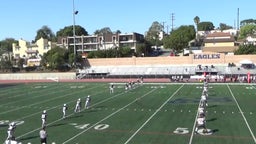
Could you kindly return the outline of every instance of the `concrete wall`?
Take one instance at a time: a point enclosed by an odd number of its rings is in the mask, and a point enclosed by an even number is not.
[[[213,65],[228,65],[228,63],[233,63],[239,65],[239,61],[246,59],[256,63],[256,55],[228,55],[222,54],[211,53],[207,54],[198,54],[187,56],[169,57],[171,56],[161,57],[141,57],[121,58],[108,58],[92,59],[88,59],[89,62],[91,66],[111,66],[132,65],[136,66],[137,65],[196,65],[200,64]]]
[[[76,74],[74,73],[10,73],[6,74],[0,74],[0,80],[51,80],[49,79],[56,80],[65,80],[76,79]]]

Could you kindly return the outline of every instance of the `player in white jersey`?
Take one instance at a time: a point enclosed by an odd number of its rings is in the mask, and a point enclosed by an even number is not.
[[[16,128],[16,124],[17,123],[13,122],[11,124],[10,122],[7,132],[7,137],[6,141],[9,140],[15,140],[14,132]]]
[[[201,114],[205,115],[205,108],[200,106],[199,105],[198,112],[198,116],[203,115]]]
[[[68,109],[67,105],[65,103],[62,108],[63,116],[62,117],[63,119],[66,118],[66,112]]]
[[[41,116],[42,122],[42,127],[45,127],[46,125],[47,114],[46,110],[44,110]]]
[[[129,84],[127,83],[125,83],[125,90],[126,92],[129,88]]]
[[[88,109],[90,105],[91,99],[90,95],[89,94],[86,98],[85,103],[85,109]]]
[[[74,112],[80,112],[81,110],[81,99],[79,98],[76,103],[75,109]]]
[[[203,104],[204,106],[208,106],[207,99],[206,95],[203,94],[201,97],[200,104]]]
[[[208,92],[208,87],[205,87],[204,85],[203,89],[203,93],[207,94]]]
[[[110,93],[114,93],[114,84],[112,82],[109,87],[110,91]]]
[[[203,132],[206,133],[207,131],[206,126],[206,122],[205,117],[202,113],[201,116],[200,114],[196,121],[196,124],[195,133],[199,133],[198,132],[199,129],[203,129]]]

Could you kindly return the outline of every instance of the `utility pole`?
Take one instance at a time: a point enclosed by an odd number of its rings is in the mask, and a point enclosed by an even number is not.
[[[162,28],[163,33],[165,30],[165,23],[167,22],[161,22],[163,23]]]
[[[73,1],[73,44],[74,48],[73,46],[74,52],[74,68],[76,68],[76,41],[75,26],[75,15],[79,14],[77,13],[79,12],[75,10],[75,5],[74,0]]]
[[[237,10],[237,30],[241,29],[240,28],[239,13],[239,7]]]
[[[171,13],[171,31],[175,30],[174,29],[174,22],[175,18],[174,17],[174,13]]]

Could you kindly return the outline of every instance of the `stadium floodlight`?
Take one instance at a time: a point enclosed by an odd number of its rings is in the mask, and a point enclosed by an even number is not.
[[[75,4],[74,0],[73,1],[73,13],[72,11],[73,15],[73,40],[74,54],[74,66],[76,69],[76,41],[75,26],[75,15],[79,14],[78,13],[77,9],[76,11],[75,8]]]

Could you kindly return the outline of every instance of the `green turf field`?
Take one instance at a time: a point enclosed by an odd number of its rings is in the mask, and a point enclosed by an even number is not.
[[[16,121],[18,125],[15,132],[16,139],[23,144],[29,143],[34,144],[39,144],[39,131],[41,127],[41,114],[43,110],[47,110],[48,116],[47,123],[48,143],[65,144],[256,144],[256,85],[240,84],[217,84],[209,83],[209,94],[207,112],[206,114],[207,126],[213,133],[209,135],[194,134],[195,123],[199,101],[202,91],[203,83],[191,84],[145,84],[138,86],[134,89],[125,92],[123,84],[115,84],[115,92],[110,95],[108,83],[55,83],[4,84],[0,85],[0,143],[4,142],[7,136],[6,132],[10,121]],[[79,113],[74,113],[75,104],[77,99],[81,98],[83,107],[86,95],[91,95],[92,101],[90,109],[84,109]],[[67,118],[62,120],[62,107],[65,102],[68,105]]]

